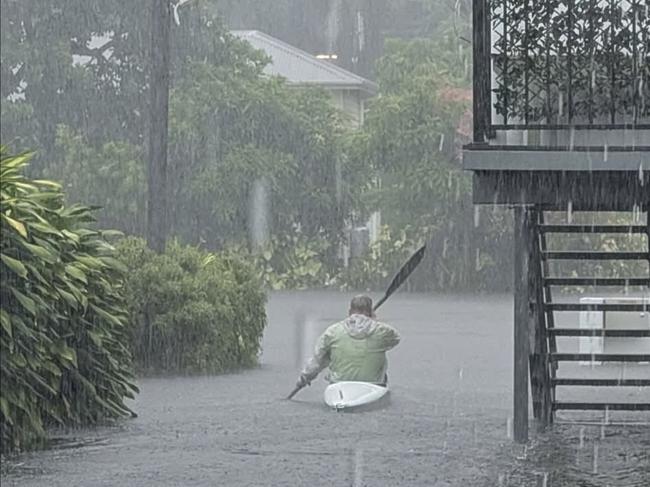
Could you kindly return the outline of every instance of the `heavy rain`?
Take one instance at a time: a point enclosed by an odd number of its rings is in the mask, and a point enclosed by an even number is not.
[[[647,0],[121,0],[0,0],[0,215],[0,479],[3,486],[271,486],[648,487],[650,479],[650,6]]]

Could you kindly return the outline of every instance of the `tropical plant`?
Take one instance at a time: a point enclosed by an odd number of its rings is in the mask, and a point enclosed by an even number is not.
[[[171,242],[164,253],[158,254],[149,249],[141,238],[129,237],[116,243],[121,259],[129,270],[125,286],[132,337],[132,349],[137,369],[144,373],[215,373],[256,365],[261,347],[261,339],[266,321],[265,307],[266,297],[250,266],[233,255],[216,254]]]
[[[311,239],[302,232],[299,226],[295,226],[290,233],[274,236],[264,248],[252,252],[245,246],[230,246],[229,252],[250,262],[258,277],[266,288],[273,290],[301,289],[322,289],[335,285],[334,277],[337,272],[337,263],[332,264],[329,257],[332,253],[332,244],[322,233],[320,238]]]
[[[135,390],[130,370],[131,360],[127,345],[126,314],[122,292],[122,266],[115,258],[114,250],[105,240],[106,233],[90,228],[93,220],[90,208],[80,206],[64,207],[64,195],[59,185],[50,181],[30,180],[22,174],[31,154],[13,156],[0,148],[0,203],[2,230],[0,245],[0,335],[1,355],[0,424],[3,450],[26,447],[43,438],[45,426],[86,424],[131,414],[123,399],[132,398]]]
[[[467,52],[451,48],[460,41],[443,32],[441,38],[406,41],[392,41],[386,45],[386,53],[378,64],[381,97],[371,104],[366,119],[366,125],[359,137],[353,157],[366,159],[365,165],[373,167],[378,182],[365,193],[366,206],[381,209],[382,220],[389,228],[395,242],[400,242],[402,233],[415,242],[423,240],[427,243],[427,256],[421,269],[410,281],[415,289],[495,289],[495,279],[499,279],[498,286],[508,285],[503,272],[494,272],[509,261],[509,232],[504,232],[506,220],[503,214],[485,211],[477,217],[471,201],[471,176],[462,170],[459,147],[467,140],[464,125],[470,113],[469,67]]]
[[[336,277],[336,283],[341,289],[350,290],[362,290],[373,291],[384,290],[393,275],[427,238],[427,229],[421,228],[416,230],[408,226],[393,232],[388,225],[384,225],[381,229],[378,239],[372,243],[365,254],[351,261],[349,268],[342,268]],[[405,285],[410,286],[413,281],[412,277]]]

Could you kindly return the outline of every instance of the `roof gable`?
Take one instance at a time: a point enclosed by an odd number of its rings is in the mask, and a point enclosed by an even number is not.
[[[321,86],[325,88],[339,88],[358,89],[369,95],[374,95],[377,91],[377,84],[326,61],[321,60],[310,54],[262,32],[254,30],[234,30],[232,34],[248,42],[255,48],[263,51],[272,59],[272,63],[265,67],[264,72],[269,75],[278,75],[286,78],[290,84],[303,85],[311,84]]]

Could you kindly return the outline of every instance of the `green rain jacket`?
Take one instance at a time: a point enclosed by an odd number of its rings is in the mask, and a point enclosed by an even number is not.
[[[330,372],[328,379],[330,382],[351,381],[359,381],[380,384],[385,383],[387,365],[386,352],[396,346],[400,340],[400,334],[392,327],[361,314],[354,314],[340,322],[332,325],[318,338],[313,357],[308,361],[301,374],[301,379],[309,384],[325,368],[329,366]]]

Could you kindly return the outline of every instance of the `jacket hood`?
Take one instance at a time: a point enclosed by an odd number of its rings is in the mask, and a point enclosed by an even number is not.
[[[377,321],[364,315],[358,314],[352,314],[342,322],[349,336],[359,339],[365,338],[371,334],[377,326]]]

